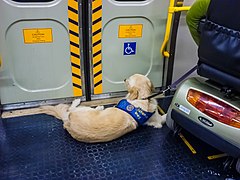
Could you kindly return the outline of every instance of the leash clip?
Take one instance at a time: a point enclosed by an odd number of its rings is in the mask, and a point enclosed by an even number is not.
[[[182,76],[178,79],[172,84],[168,86],[167,87],[166,89],[159,92],[150,96],[143,98],[141,99],[143,100],[147,100],[148,98],[148,100],[152,98],[161,94],[165,94],[164,95],[169,91],[172,89],[176,88],[178,84],[191,74],[196,70],[197,70],[197,65],[192,68]]]
[[[169,92],[171,90],[171,86],[170,85],[168,86],[167,87],[165,90],[163,90],[162,94],[165,96],[167,92]]]

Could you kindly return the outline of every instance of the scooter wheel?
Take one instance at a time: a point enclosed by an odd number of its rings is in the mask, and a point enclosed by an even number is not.
[[[236,165],[236,169],[239,174],[240,172],[240,158],[238,158]]]

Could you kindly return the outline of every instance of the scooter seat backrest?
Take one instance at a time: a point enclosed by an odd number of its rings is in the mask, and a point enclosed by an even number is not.
[[[199,46],[198,51],[199,62],[198,63],[198,74],[208,78],[221,84],[226,85],[230,87],[235,89],[240,92],[240,24],[238,21],[238,16],[240,19],[240,11],[239,13],[240,1],[238,0],[211,0],[208,10],[207,17],[201,29],[201,37]]]

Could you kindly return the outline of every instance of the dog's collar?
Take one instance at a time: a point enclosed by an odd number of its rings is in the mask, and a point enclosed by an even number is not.
[[[131,115],[137,122],[139,125],[143,125],[154,113],[155,112],[147,112],[138,107],[137,108],[135,107],[125,99],[122,99],[115,107],[124,111]]]

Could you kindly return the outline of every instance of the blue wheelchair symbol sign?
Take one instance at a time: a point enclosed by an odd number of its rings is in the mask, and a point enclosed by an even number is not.
[[[125,42],[124,45],[124,53],[122,54],[127,55],[135,55],[136,53],[136,42]]]

